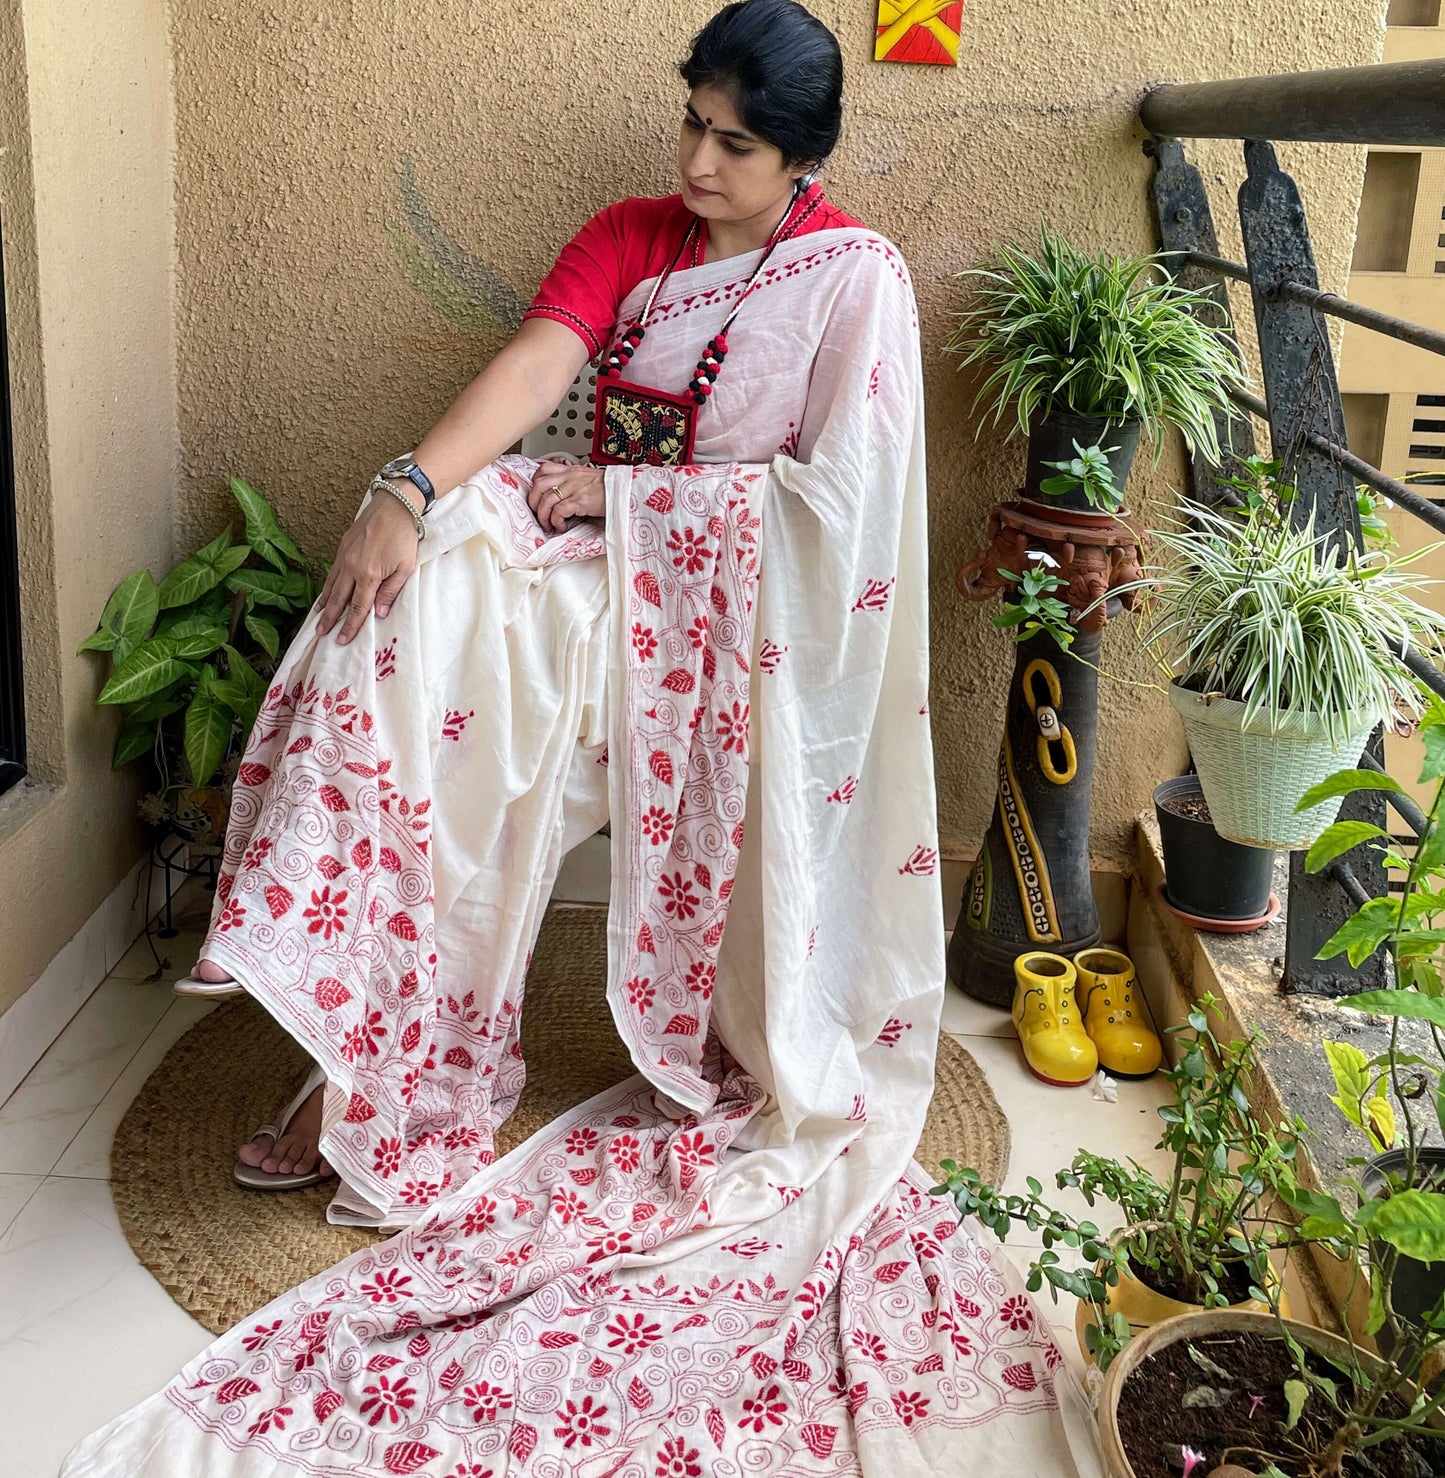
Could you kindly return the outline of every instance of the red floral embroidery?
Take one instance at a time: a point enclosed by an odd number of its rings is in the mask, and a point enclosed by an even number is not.
[[[368,1422],[373,1428],[385,1419],[398,1425],[406,1419],[404,1414],[415,1405],[416,1388],[409,1386],[404,1377],[397,1378],[394,1384],[384,1375],[378,1377],[377,1383],[364,1386],[364,1399],[360,1407],[360,1413],[368,1418]]]
[[[690,574],[698,573],[704,569],[711,556],[711,551],[701,536],[691,528],[683,530],[674,530],[669,534],[668,546],[673,552],[672,565]]]
[[[463,1401],[472,1413],[473,1420],[478,1423],[495,1423],[501,1413],[512,1408],[514,1403],[513,1395],[500,1387],[484,1381],[465,1387],[463,1394]]]
[[[692,919],[700,902],[699,897],[693,892],[691,883],[679,873],[671,876],[664,875],[659,884],[659,891],[663,897],[665,910],[671,916],[682,919]]]
[[[322,933],[328,943],[334,933],[339,934],[343,932],[347,910],[341,906],[348,897],[347,891],[339,891],[333,899],[330,887],[324,887],[318,892],[312,890],[311,897],[312,907],[304,910],[304,916],[312,921],[308,927],[310,934]]]
[[[755,1397],[745,1398],[742,1404],[743,1416],[739,1424],[746,1431],[750,1426],[757,1433],[761,1434],[768,1425],[783,1427],[787,1404],[781,1397],[780,1386],[773,1384],[762,1389]]]
[[[634,623],[632,630],[632,641],[639,660],[645,662],[653,656],[657,649],[658,644],[652,629],[643,626],[639,623]]]
[[[601,1420],[609,1414],[607,1408],[600,1403],[595,1402],[591,1396],[584,1396],[579,1404],[569,1399],[557,1413],[558,1424],[554,1434],[563,1440],[563,1444],[569,1451],[579,1442],[583,1447],[592,1445],[594,1440],[605,1438],[611,1434],[612,1429]]]

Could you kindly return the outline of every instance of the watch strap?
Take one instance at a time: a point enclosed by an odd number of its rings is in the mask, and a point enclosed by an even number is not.
[[[383,468],[381,475],[388,478],[397,477],[404,477],[416,487],[423,499],[423,514],[429,512],[436,499],[435,488],[411,455],[395,458]]]

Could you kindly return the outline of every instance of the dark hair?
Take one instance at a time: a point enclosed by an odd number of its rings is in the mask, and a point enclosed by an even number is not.
[[[690,56],[679,69],[690,89],[712,84],[729,90],[746,129],[780,149],[788,166],[821,163],[834,149],[841,131],[843,71],[841,50],[834,34],[795,0],[739,0],[720,10],[695,38]]]

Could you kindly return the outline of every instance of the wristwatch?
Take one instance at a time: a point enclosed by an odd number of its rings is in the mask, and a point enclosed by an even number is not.
[[[398,457],[389,462],[381,469],[380,476],[385,479],[404,478],[412,483],[422,495],[423,502],[422,515],[429,512],[436,498],[435,490],[431,482],[418,465],[410,453]]]

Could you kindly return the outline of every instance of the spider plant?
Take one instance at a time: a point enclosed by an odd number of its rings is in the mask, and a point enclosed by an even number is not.
[[[944,350],[961,356],[960,368],[982,361],[993,367],[975,397],[973,412],[986,403],[996,426],[1012,404],[1019,432],[1056,409],[1117,423],[1139,420],[1159,455],[1166,426],[1178,426],[1190,447],[1215,464],[1221,460],[1213,413],[1228,409],[1227,387],[1242,382],[1242,369],[1225,324],[1205,321],[1221,312],[1209,291],[1181,288],[1153,257],[1088,256],[1042,225],[1037,254],[1020,242],[1001,246],[996,264],[959,274],[977,283],[973,304],[962,315]]]
[[[1429,583],[1408,569],[1430,550],[1400,557],[1382,549],[1350,552],[1341,560],[1333,537],[1317,531],[1312,517],[1297,526],[1281,515],[1279,505],[1267,497],[1231,514],[1187,504],[1192,526],[1154,535],[1173,558],[1148,573],[1145,637],[1180,687],[1241,702],[1246,728],[1265,715],[1274,730],[1287,712],[1318,715],[1330,740],[1338,745],[1364,715],[1377,722],[1393,710],[1415,715],[1420,709],[1420,690],[1401,658],[1407,649],[1438,653],[1445,638],[1445,617],[1421,605],[1412,593]]]

